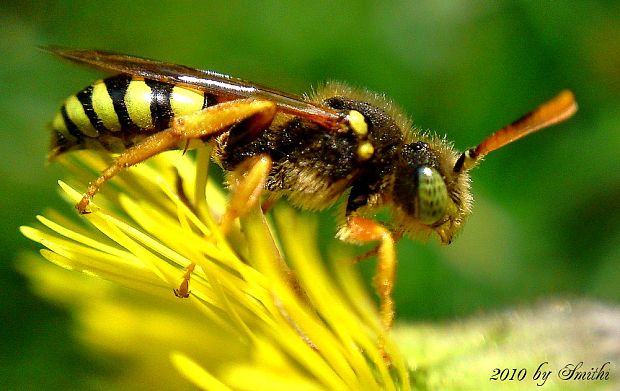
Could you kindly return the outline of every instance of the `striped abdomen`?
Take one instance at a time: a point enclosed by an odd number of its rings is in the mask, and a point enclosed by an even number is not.
[[[214,95],[200,91],[157,81],[138,78],[125,75],[121,75],[98,81],[67,99],[58,112],[52,124],[53,131],[50,153],[50,159],[64,152],[80,149],[104,149],[111,152],[121,152],[149,134],[168,128],[173,118],[194,112],[217,103]]]

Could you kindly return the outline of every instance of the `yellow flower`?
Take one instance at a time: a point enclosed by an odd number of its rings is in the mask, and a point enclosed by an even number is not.
[[[76,274],[29,259],[21,267],[45,295],[74,307],[79,323],[78,335],[89,344],[111,354],[132,359],[131,375],[119,380],[124,387],[163,388],[181,389],[186,385],[171,371],[175,370],[199,388],[214,390],[242,389],[287,390],[410,389],[408,369],[398,350],[388,337],[385,348],[392,360],[392,367],[387,365],[377,346],[381,329],[375,305],[361,283],[350,257],[339,254],[325,264],[318,253],[315,220],[283,205],[274,208],[272,224],[257,206],[245,215],[225,238],[216,223],[226,207],[226,194],[212,181],[207,181],[209,151],[203,148],[194,159],[176,152],[164,153],[124,172],[103,188],[89,208],[93,210],[76,222],[52,210],[39,217],[39,227],[22,227],[23,234],[46,247],[40,252],[47,260]],[[72,205],[78,201],[86,183],[107,164],[101,156],[86,152],[58,159],[72,173],[69,183],[59,182],[64,195]],[[181,282],[185,269],[192,261],[197,265],[190,282],[191,296],[187,299],[176,298],[172,292]]]

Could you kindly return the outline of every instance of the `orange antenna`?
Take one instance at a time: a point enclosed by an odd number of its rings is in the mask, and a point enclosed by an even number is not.
[[[489,153],[540,129],[554,125],[569,118],[576,112],[578,107],[572,92],[568,90],[564,90],[556,96],[515,121],[492,134],[480,143],[477,147],[469,149],[462,154],[457,161],[454,167],[454,172],[458,172],[472,168],[482,157]]]

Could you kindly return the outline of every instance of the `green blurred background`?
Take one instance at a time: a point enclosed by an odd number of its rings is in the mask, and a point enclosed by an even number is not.
[[[79,389],[91,374],[115,369],[111,364],[88,355],[71,337],[71,315],[42,301],[31,293],[27,281],[14,270],[14,262],[20,253],[36,251],[40,247],[19,235],[18,226],[32,223],[36,214],[49,206],[73,213],[57,194],[56,181],[62,174],[57,166],[44,166],[48,139],[46,127],[62,100],[99,77],[97,73],[62,62],[36,49],[40,45],[58,45],[79,48],[100,48],[216,70],[295,93],[304,93],[324,80],[335,79],[383,93],[401,105],[419,127],[447,135],[461,151],[566,87],[574,91],[581,107],[576,117],[568,122],[525,139],[490,155],[478,170],[473,171],[474,213],[455,243],[449,247],[403,240],[399,246],[399,268],[396,295],[399,320],[448,320],[514,305],[527,305],[547,297],[587,297],[620,303],[620,158],[620,9],[615,1],[504,1],[500,2],[430,1],[414,2],[226,2],[79,2],[3,2],[0,6],[0,80],[1,160],[0,205],[2,301],[0,305],[0,385],[4,389]],[[325,213],[321,219],[325,249],[334,241],[332,212]],[[360,265],[366,275],[373,273],[374,261]]]

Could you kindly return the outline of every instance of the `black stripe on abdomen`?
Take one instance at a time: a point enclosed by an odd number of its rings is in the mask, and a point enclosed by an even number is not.
[[[66,127],[69,134],[76,138],[76,144],[81,143],[84,139],[84,135],[79,129],[76,125],[69,117],[67,113],[66,106],[63,104],[61,108],[61,114]]]
[[[125,102],[125,97],[127,89],[132,80],[131,76],[123,75],[112,77],[104,80],[107,91],[111,98],[113,103],[114,109],[117,115],[122,131],[132,131],[138,129],[137,125],[134,124],[129,115]]]
[[[85,113],[93,127],[98,131],[100,135],[108,133],[109,131],[105,126],[95,111],[92,103],[93,91],[93,85],[91,85],[76,94],[77,99],[81,104]]]
[[[151,88],[151,100],[150,109],[153,126],[157,130],[162,130],[168,128],[173,115],[170,100],[172,90],[174,86],[170,84],[152,80],[145,80],[146,85]]]

